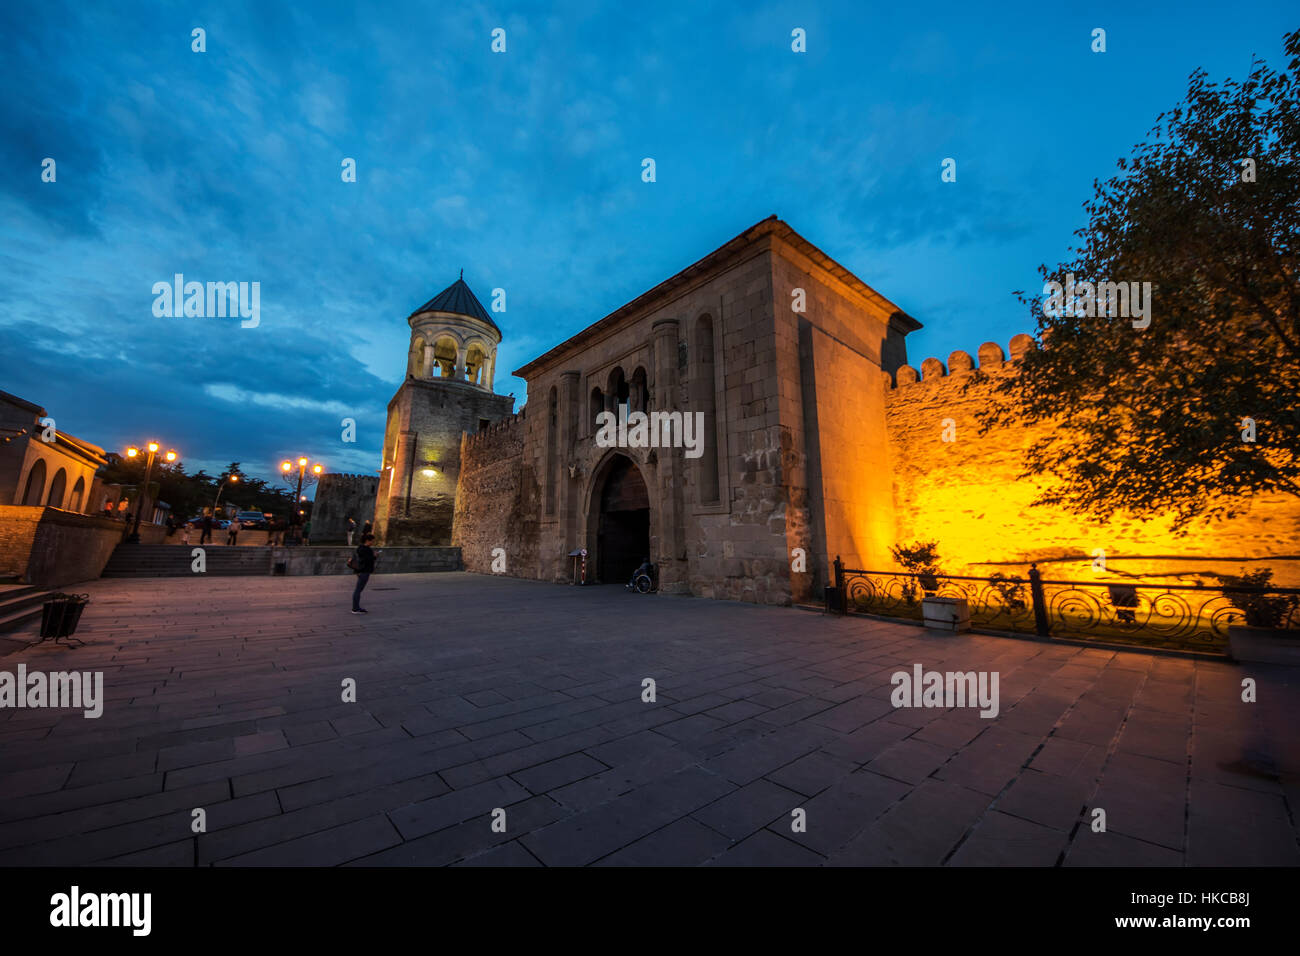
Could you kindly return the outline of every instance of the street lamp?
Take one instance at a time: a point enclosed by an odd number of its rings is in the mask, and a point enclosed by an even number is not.
[[[147,494],[154,460],[160,446],[157,442],[148,442],[146,446],[147,452],[147,462],[144,480],[137,498],[133,529],[127,539],[127,543],[140,543],[139,529],[144,500]],[[133,446],[127,449],[127,458],[136,459],[141,453],[139,448]],[[174,450],[168,450],[165,454],[166,461],[171,462],[175,461],[178,456]]]
[[[217,513],[219,502],[224,486],[227,482],[238,483],[239,479],[239,475],[235,474],[230,474],[220,483],[213,507],[213,512],[214,518]]]
[[[302,493],[303,484],[309,462],[306,457],[297,458],[298,475],[297,489],[295,493],[295,499],[300,503],[304,500]],[[281,469],[287,476],[292,472],[293,464],[287,460],[281,463]],[[305,511],[299,510],[292,520],[295,528],[299,525]],[[323,471],[323,466],[318,463],[311,467],[313,475],[318,477]],[[293,536],[295,542],[301,540],[300,532],[295,532]]]

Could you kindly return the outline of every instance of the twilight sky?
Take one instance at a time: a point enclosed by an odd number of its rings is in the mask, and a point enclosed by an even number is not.
[[[114,451],[152,437],[181,451],[187,467],[215,471],[234,459],[267,478],[281,458],[306,454],[332,471],[377,473],[386,404],[403,378],[410,311],[454,281],[459,271],[486,306],[493,286],[508,292],[497,391],[525,399],[525,383],[506,374],[773,213],[926,325],[907,339],[910,363],[1032,330],[1012,292],[1037,286],[1036,266],[1063,259],[1092,188],[1183,94],[1192,68],[1241,79],[1254,53],[1280,65],[1282,33],[1295,26],[1294,7],[1275,1],[1228,9],[1217,3],[990,4],[970,11],[941,4],[624,4],[238,3],[5,4],[0,10],[0,58],[7,86],[0,115],[0,388],[45,406],[62,429]],[[261,282],[261,325],[242,329],[238,318],[155,318],[152,285],[178,273],[192,280]],[[940,183],[943,158],[957,159],[957,183]],[[357,420],[357,443],[341,442],[342,418]],[[1107,52],[1090,52],[1092,28],[1106,29]],[[506,29],[507,53],[490,52],[493,28]],[[192,28],[206,29],[207,53],[191,52]],[[642,158],[656,159],[657,183],[641,182]],[[344,157],[357,160],[357,183],[340,181]],[[793,28],[806,30],[807,53],[791,52]],[[41,182],[43,158],[57,161],[57,182]]]

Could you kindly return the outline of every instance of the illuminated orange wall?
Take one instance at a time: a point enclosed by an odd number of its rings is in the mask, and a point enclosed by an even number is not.
[[[953,573],[986,574],[1019,570],[1036,560],[1045,575],[1083,580],[1094,578],[1092,549],[1105,549],[1107,571],[1149,575],[1175,572],[1193,578],[1197,572],[1237,573],[1241,567],[1272,566],[1277,584],[1300,587],[1300,500],[1290,495],[1265,496],[1253,501],[1249,513],[1232,521],[1195,524],[1182,538],[1172,533],[1168,519],[1089,521],[1058,509],[1031,505],[1041,481],[1019,479],[1025,449],[1038,432],[1026,427],[1007,427],[981,436],[975,415],[987,402],[987,385],[973,386],[963,394],[966,377],[927,360],[929,375],[908,385],[911,369],[899,369],[897,385],[886,390],[885,399],[898,541],[938,540],[943,570]],[[993,375],[1015,374],[1014,362],[999,367],[991,354],[985,368]],[[956,441],[943,442],[944,418],[954,420]],[[954,353],[955,365],[962,366],[964,353]]]

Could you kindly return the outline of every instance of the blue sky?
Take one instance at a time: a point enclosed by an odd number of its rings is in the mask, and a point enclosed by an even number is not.
[[[0,56],[8,89],[0,105],[0,388],[46,406],[61,428],[114,451],[153,436],[212,472],[233,459],[260,475],[301,452],[337,471],[376,473],[386,405],[403,377],[410,311],[455,280],[459,269],[485,305],[494,286],[507,289],[500,368],[513,370],[773,213],[926,325],[907,339],[911,364],[1031,329],[1012,292],[1036,286],[1036,266],[1063,259],[1092,188],[1183,94],[1192,68],[1242,78],[1254,52],[1280,66],[1282,33],[1296,25],[1291,5],[1264,2],[1231,14],[1220,4],[989,4],[990,10],[923,4],[603,4],[513,5],[196,3],[124,4],[6,4],[0,14]],[[193,280],[261,282],[261,325],[251,330],[228,318],[155,318],[152,285],[180,273]],[[496,390],[524,399],[524,382],[499,373]],[[957,183],[940,183],[943,158],[957,159]],[[1090,52],[1092,28],[1107,30],[1107,53]],[[357,443],[341,442],[341,418],[357,420]],[[489,51],[493,28],[506,29],[507,53]],[[342,158],[357,160],[357,183],[341,182]],[[207,53],[191,52],[192,28],[206,29]],[[656,159],[657,183],[641,182],[642,158]],[[57,182],[40,182],[43,158],[57,160]],[[807,31],[807,53],[790,51],[793,28]]]

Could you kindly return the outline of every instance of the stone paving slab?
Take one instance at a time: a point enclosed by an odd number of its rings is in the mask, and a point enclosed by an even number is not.
[[[73,708],[0,708],[0,865],[228,866],[405,865],[804,866],[808,865],[1107,866],[1300,865],[1300,670],[969,635],[940,635],[903,624],[717,601],[626,594],[621,588],[574,588],[463,572],[373,577],[364,618],[350,615],[347,577],[112,579],[83,585],[91,598],[78,635],[87,647],[29,646],[30,632],[0,650],[0,670],[102,672],[104,716],[89,720]],[[893,707],[891,675],[917,665],[942,672],[996,671],[1000,680],[999,714],[987,720],[974,707]],[[1257,681],[1257,704],[1241,700],[1246,676]],[[644,678],[656,681],[655,701],[642,700]],[[206,832],[191,829],[198,808],[206,813]],[[1096,809],[1105,810],[1105,831],[1092,829]]]

